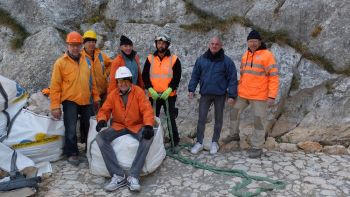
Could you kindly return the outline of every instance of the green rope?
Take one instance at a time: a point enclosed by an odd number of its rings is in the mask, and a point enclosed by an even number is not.
[[[274,180],[268,177],[254,176],[249,174],[243,170],[233,169],[220,168],[213,166],[207,165],[198,161],[187,158],[180,154],[180,151],[174,152],[174,142],[172,133],[172,129],[170,120],[169,107],[168,100],[165,100],[166,108],[166,116],[168,124],[168,130],[171,142],[171,148],[166,150],[168,156],[181,162],[185,164],[189,164],[196,168],[207,170],[219,174],[239,177],[243,179],[241,182],[232,187],[230,192],[234,195],[240,197],[249,197],[256,196],[263,192],[270,191],[276,189],[281,190],[285,188],[286,184],[282,181],[278,180]],[[242,190],[252,183],[253,179],[255,181],[262,181],[270,183],[268,185],[258,187],[254,192],[244,191],[240,191]],[[191,145],[181,145],[182,148],[189,148]]]

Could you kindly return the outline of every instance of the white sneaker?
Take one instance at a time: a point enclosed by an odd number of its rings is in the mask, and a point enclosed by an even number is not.
[[[128,187],[130,191],[134,191],[139,192],[141,188],[140,183],[139,185],[139,180],[137,178],[129,176],[127,179],[127,181]]]
[[[210,149],[210,154],[216,154],[218,152],[219,148],[219,146],[217,142],[212,142]]]
[[[204,147],[201,143],[197,142],[191,149],[191,153],[193,154],[197,154],[198,152],[202,151]]]
[[[112,178],[111,179],[110,183],[105,186],[104,188],[105,190],[110,192],[122,187],[126,185],[127,184],[125,175],[123,176],[119,176],[115,174],[114,174]]]

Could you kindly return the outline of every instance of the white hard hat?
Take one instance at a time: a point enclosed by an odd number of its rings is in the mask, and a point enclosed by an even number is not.
[[[123,66],[121,67],[119,67],[116,72],[115,77],[115,79],[119,79],[132,77],[132,73],[131,72],[127,67]]]

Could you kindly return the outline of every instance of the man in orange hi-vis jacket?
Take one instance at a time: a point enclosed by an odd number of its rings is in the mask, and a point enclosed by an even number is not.
[[[256,158],[261,156],[262,152],[262,148],[265,138],[266,129],[264,125],[267,114],[267,106],[273,106],[278,93],[279,81],[278,69],[273,54],[267,49],[265,44],[261,40],[261,36],[256,30],[252,30],[247,37],[248,49],[243,55],[240,67],[240,78],[238,88],[238,97],[231,111],[231,124],[230,135],[223,141],[227,143],[234,140],[239,140],[239,117],[242,111],[250,104],[254,113],[254,129],[251,138],[251,143],[252,147],[248,154],[249,158]]]

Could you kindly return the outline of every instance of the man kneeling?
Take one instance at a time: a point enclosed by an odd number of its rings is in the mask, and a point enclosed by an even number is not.
[[[113,191],[123,186],[127,185],[131,191],[140,191],[139,176],[153,139],[154,133],[153,129],[154,119],[154,114],[150,103],[143,90],[139,87],[132,84],[132,75],[130,71],[127,67],[123,66],[118,69],[115,75],[117,86],[117,88],[108,94],[107,98],[99,112],[97,117],[98,123],[96,127],[96,131],[99,132],[102,128],[107,126],[107,122],[110,118],[110,114],[112,114],[112,126],[102,131],[97,135],[96,140],[101,152],[108,171],[112,178],[109,184],[105,186],[105,191]],[[129,176],[127,178],[123,170],[118,163],[116,155],[111,144],[112,141],[117,138],[127,134],[129,134],[139,141],[139,146],[136,155],[129,172]]]

